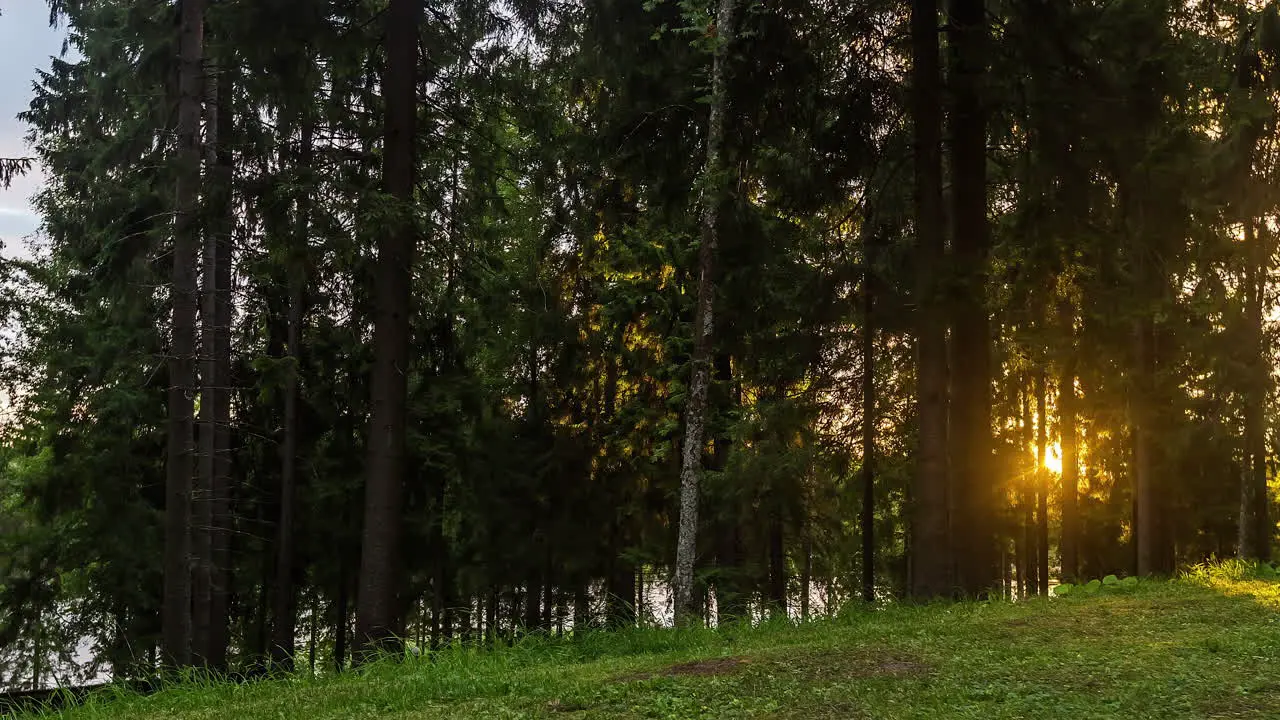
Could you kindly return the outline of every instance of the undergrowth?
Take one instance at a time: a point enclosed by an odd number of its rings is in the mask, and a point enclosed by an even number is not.
[[[67,720],[225,718],[249,720],[368,718],[719,718],[756,717],[834,718],[1280,718],[1280,584],[1272,567],[1225,561],[1192,568],[1175,581],[1099,582],[1096,591],[1011,603],[1000,601],[919,605],[851,606],[835,617],[803,623],[776,622],[720,629],[630,629],[563,640],[532,637],[496,650],[457,648],[399,662],[383,661],[337,677],[294,677],[236,685],[196,679],[146,697],[117,690],[96,694],[78,707],[40,714]]]

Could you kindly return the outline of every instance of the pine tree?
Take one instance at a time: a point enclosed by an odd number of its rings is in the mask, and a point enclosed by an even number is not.
[[[391,207],[387,213],[389,229],[379,236],[375,294],[376,306],[373,367],[363,536],[357,614],[356,641],[364,655],[400,637],[403,614],[399,565],[405,472],[406,414],[412,274],[417,233],[413,210],[416,157],[416,99],[420,5],[410,0],[393,0],[386,14],[386,66],[383,78],[385,117],[382,182]]]
[[[199,243],[198,204],[201,165],[200,126],[202,103],[204,8],[203,0],[183,0],[179,9],[179,52],[175,173],[174,240],[172,255],[172,334],[169,352],[169,413],[166,494],[164,622],[164,650],[167,663],[180,667],[191,662],[192,638],[192,586],[190,561],[192,544],[191,494],[194,471],[194,416],[197,302],[196,273]]]
[[[912,487],[911,595],[925,599],[950,593],[951,532],[949,527],[948,410],[948,373],[942,279],[944,244],[942,193],[942,97],[937,3],[933,0],[917,0],[912,3],[911,33],[912,43],[912,105],[915,157],[915,210],[914,223],[917,251],[917,348],[918,366],[917,405],[920,424],[917,475]]]

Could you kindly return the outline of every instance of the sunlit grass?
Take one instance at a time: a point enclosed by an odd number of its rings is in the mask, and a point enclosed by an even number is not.
[[[339,678],[278,680],[237,686],[202,683],[181,686],[150,697],[102,697],[55,716],[76,720],[107,718],[241,718],[248,720],[367,718],[509,718],[532,717],[621,718],[771,717],[818,718],[1280,718],[1280,587],[1272,572],[1237,562],[1195,568],[1180,580],[1111,587],[1095,594],[1007,604],[1002,602],[851,608],[837,618],[797,625],[782,623],[722,630],[640,630],[592,635],[575,641],[531,640],[492,652],[456,650],[402,664],[384,663]]]

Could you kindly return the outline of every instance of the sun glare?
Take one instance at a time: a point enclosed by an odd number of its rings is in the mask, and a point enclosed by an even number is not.
[[[1045,468],[1051,472],[1057,474],[1061,474],[1062,470],[1062,454],[1060,444],[1055,442],[1047,447],[1044,462]]]

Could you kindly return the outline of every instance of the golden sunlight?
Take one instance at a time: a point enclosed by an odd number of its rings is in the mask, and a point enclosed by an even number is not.
[[[1045,468],[1051,472],[1057,474],[1061,474],[1062,470],[1062,451],[1059,443],[1055,442],[1047,446],[1044,461]]]

